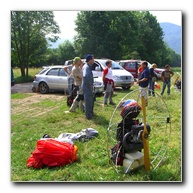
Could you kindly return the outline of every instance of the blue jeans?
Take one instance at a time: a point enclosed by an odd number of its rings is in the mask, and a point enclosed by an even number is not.
[[[68,93],[70,94],[72,91],[72,84],[74,84],[74,78],[68,78]]]
[[[160,94],[163,95],[164,92],[167,85],[167,93],[169,96],[170,92],[170,88],[171,84],[170,80],[165,80],[167,81],[163,82],[162,90]]]
[[[155,96],[154,88],[155,86],[155,82],[152,82],[151,78],[149,81],[149,86],[148,93],[150,96],[152,92],[152,96]]]

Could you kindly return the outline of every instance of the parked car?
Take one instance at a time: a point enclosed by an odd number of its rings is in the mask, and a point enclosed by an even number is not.
[[[134,78],[137,78],[138,77],[137,73],[139,65],[140,67],[141,61],[139,60],[120,60],[119,63],[119,65],[123,67],[124,69],[128,71],[132,74]]]
[[[32,90],[33,92],[37,92],[37,91],[43,94],[53,91],[60,91],[64,92],[64,91],[68,92],[68,86],[67,75],[65,71],[64,70],[64,65],[59,65],[55,66],[47,66],[43,67],[41,71],[37,74],[34,77],[33,85]],[[101,84],[101,80],[99,80],[95,79],[94,86],[95,93],[102,93],[104,90],[104,86],[105,85]]]
[[[11,86],[14,86],[15,84],[14,73],[12,67],[11,68]]]
[[[138,73],[138,69],[142,61],[140,60],[120,60],[119,63],[119,65],[123,67],[123,68],[131,73],[134,77],[135,78],[139,77],[138,76],[137,71]],[[160,77],[161,79],[161,73],[162,73],[164,69],[159,68],[155,68],[155,72],[157,73],[159,79]],[[148,61],[148,66],[150,69],[151,65]]]
[[[132,74],[131,73],[127,71],[116,62],[112,60],[112,70],[115,86],[116,87],[122,87],[124,89],[129,89],[133,86],[134,82],[134,78]],[[92,66],[93,75],[99,82],[100,80],[102,85],[103,84],[102,77],[103,70],[106,68],[106,61],[109,59],[94,59],[95,61],[93,65]],[[65,65],[69,65],[71,60],[65,62]],[[83,59],[83,62],[85,62],[85,59]]]

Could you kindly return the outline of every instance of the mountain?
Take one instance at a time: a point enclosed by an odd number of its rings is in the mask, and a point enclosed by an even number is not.
[[[182,27],[178,25],[166,22],[162,22],[161,24],[160,22],[160,25],[163,31],[164,35],[164,40],[170,48],[174,50],[177,54],[182,54],[182,50],[181,52],[182,46]]]

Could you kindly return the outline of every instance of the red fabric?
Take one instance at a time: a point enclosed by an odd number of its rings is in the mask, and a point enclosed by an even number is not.
[[[106,87],[107,83],[112,84],[114,85],[111,87],[115,88],[114,83],[115,82],[111,79],[106,78],[105,76],[106,76],[108,72],[108,68],[109,67],[105,68],[103,72],[103,76],[105,77],[104,80],[104,84]]]
[[[108,68],[105,68],[103,72],[104,76],[106,76],[108,72]]]
[[[132,101],[134,102],[131,102],[123,107],[121,112],[120,115],[122,116],[124,111],[126,111],[124,110],[128,108],[126,107],[131,107],[135,106],[140,108],[141,110],[142,108],[136,101]]]
[[[141,65],[138,69],[138,73],[144,72],[143,71],[143,69]]]
[[[76,146],[67,142],[60,142],[56,140],[52,139],[48,139],[44,140],[38,140],[36,147],[36,148],[27,161],[27,166],[29,167],[38,168],[42,168],[43,166],[47,166],[51,167],[56,166],[62,166],[67,164],[71,164],[72,162],[77,161],[78,158],[76,154],[78,149]]]

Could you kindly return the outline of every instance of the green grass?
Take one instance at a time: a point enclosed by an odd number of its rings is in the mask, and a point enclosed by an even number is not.
[[[87,181],[104,182],[116,182],[123,181],[127,182],[140,181],[147,181],[158,182],[173,181],[178,182],[182,181],[182,132],[181,117],[182,113],[181,100],[181,93],[176,91],[172,88],[170,97],[164,91],[163,100],[159,97],[155,99],[149,98],[149,104],[147,108],[147,122],[151,123],[152,132],[151,130],[150,151],[157,152],[161,146],[162,140],[167,139],[164,147],[168,147],[166,154],[162,162],[156,170],[151,169],[148,175],[143,167],[132,173],[124,175],[121,167],[118,175],[109,160],[108,152],[109,142],[107,131],[109,127],[109,122],[114,110],[114,106],[109,106],[105,108],[101,106],[103,102],[103,96],[98,96],[94,107],[94,111],[96,115],[92,120],[86,120],[83,113],[78,108],[76,113],[64,114],[64,112],[70,108],[66,104],[66,95],[56,94],[56,97],[61,96],[58,100],[48,97],[40,102],[32,103],[30,101],[31,94],[16,93],[11,95],[11,147],[11,181],[44,181],[48,182],[53,181],[74,181],[83,182]],[[36,143],[45,133],[55,138],[61,134],[66,132],[75,133],[79,132],[83,129],[92,127],[99,132],[99,136],[86,142],[75,142],[78,148],[78,161],[71,164],[60,167],[37,169],[27,168],[27,161],[31,154],[35,149]],[[125,96],[139,87],[136,84],[129,92],[126,90],[116,90],[114,94],[114,102],[118,103]],[[154,119],[155,115],[162,115],[167,116],[168,111],[171,117],[171,137],[169,134],[170,132],[168,124],[163,124],[159,121]],[[115,119],[121,120],[119,111]],[[167,132],[165,132],[163,125],[167,125]],[[23,108],[22,112],[17,109]],[[157,90],[158,95],[161,91]],[[33,93],[36,95],[41,95],[37,93]],[[154,110],[156,106],[158,110]],[[24,102],[20,103],[21,99]],[[153,152],[151,156],[153,159]]]
[[[33,82],[34,78],[34,74],[35,75],[43,68],[29,68],[29,70],[28,77],[22,77],[21,74],[20,68],[15,68],[13,69],[15,82],[16,84],[21,83],[29,82]]]

